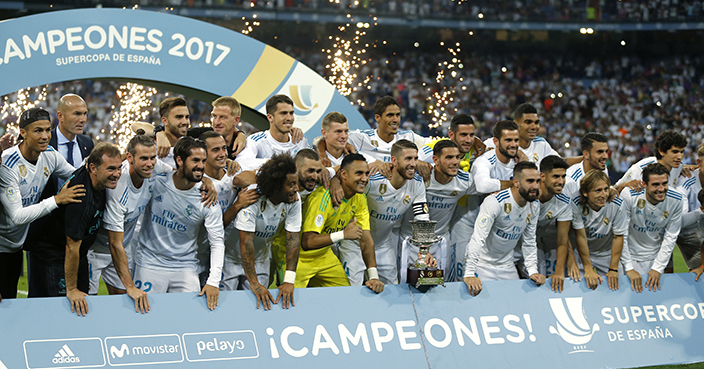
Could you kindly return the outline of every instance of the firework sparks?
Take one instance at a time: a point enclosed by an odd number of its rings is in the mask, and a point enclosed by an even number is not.
[[[256,27],[260,26],[261,24],[260,22],[256,20],[257,18],[257,14],[253,14],[252,18],[254,18],[252,20],[248,20],[243,15],[242,20],[244,23],[243,28],[240,32],[246,35],[250,34],[254,29]],[[254,3],[252,3],[252,6],[254,6]]]
[[[438,63],[438,70],[435,81],[436,85],[434,89],[430,87],[426,86],[431,94],[428,98],[428,103],[427,110],[423,111],[423,114],[427,114],[432,122],[428,126],[432,129],[441,126],[444,122],[448,120],[448,114],[450,109],[449,104],[455,100],[456,88],[454,87],[464,80],[460,75],[459,69],[463,67],[462,61],[458,58],[458,54],[461,50],[459,41],[453,46],[447,47],[444,42],[440,42],[440,46],[446,47],[452,58],[448,60]]]
[[[46,100],[47,95],[46,86],[33,88],[21,89],[14,94],[11,94],[5,96],[0,107],[0,121],[7,122],[5,128],[5,133],[11,133],[15,136],[19,135],[18,119],[22,112],[31,108],[37,107]],[[11,121],[7,121],[10,116],[17,118]],[[14,95],[14,101],[10,101],[12,96]],[[36,98],[32,96],[36,94]]]
[[[134,134],[130,128],[132,122],[139,121],[143,121],[149,116],[150,112],[157,110],[153,105],[152,98],[157,92],[156,88],[147,87],[134,83],[127,83],[120,86],[116,93],[119,99],[118,106],[112,106],[112,118],[109,123],[110,127],[110,139],[117,144],[123,152],[125,151],[128,143]]]
[[[355,22],[351,14],[347,14],[348,22],[343,25],[338,26],[339,35],[336,36],[330,35],[329,40],[333,41],[332,47],[320,50],[327,55],[328,63],[324,67],[329,70],[328,81],[334,85],[343,96],[348,96],[352,93],[370,87],[368,83],[372,80],[372,76],[365,76],[358,82],[354,83],[359,77],[358,72],[362,66],[368,63],[371,59],[366,58],[367,48],[372,47],[377,47],[376,43],[363,42],[367,32],[370,27],[376,25],[377,18],[373,17],[373,23],[359,21]]]

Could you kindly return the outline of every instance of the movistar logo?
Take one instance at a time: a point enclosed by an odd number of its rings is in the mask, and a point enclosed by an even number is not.
[[[569,353],[580,352],[593,352],[593,350],[587,350],[586,345],[591,339],[594,332],[599,331],[599,325],[595,323],[591,329],[587,321],[582,305],[582,297],[568,298],[553,298],[549,299],[550,306],[556,319],[555,327],[551,326],[549,328],[550,333],[555,334],[559,336],[568,343],[574,345],[574,351]]]
[[[111,346],[110,351],[112,358],[122,358],[125,354],[129,355],[129,350],[127,345],[123,343],[120,348],[119,351],[116,346]]]
[[[65,343],[52,360],[53,364],[76,363],[80,363],[80,358],[75,355]]]

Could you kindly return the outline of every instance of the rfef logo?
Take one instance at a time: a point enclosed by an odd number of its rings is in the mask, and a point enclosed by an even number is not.
[[[550,306],[557,320],[555,326],[549,326],[550,333],[555,334],[559,336],[568,343],[574,345],[574,351],[569,353],[580,352],[594,352],[587,349],[585,345],[591,340],[593,333],[600,330],[599,325],[595,323],[591,328],[588,323],[582,305],[582,297],[570,298],[555,298],[549,299]]]

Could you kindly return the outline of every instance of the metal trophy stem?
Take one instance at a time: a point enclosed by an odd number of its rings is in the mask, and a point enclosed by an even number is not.
[[[411,223],[413,235],[408,242],[419,247],[419,257],[413,265],[408,267],[407,278],[408,283],[418,288],[424,286],[444,285],[444,271],[441,269],[428,267],[426,260],[430,246],[442,240],[442,237],[435,236],[435,228],[438,221],[412,220]]]

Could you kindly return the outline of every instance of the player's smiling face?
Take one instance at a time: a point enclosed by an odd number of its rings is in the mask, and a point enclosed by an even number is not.
[[[165,126],[165,129],[169,131],[169,133],[176,137],[182,137],[186,135],[187,131],[190,126],[190,114],[187,106],[175,106],[168,112],[167,117],[163,117],[162,120]]]
[[[187,157],[185,162],[182,165],[184,177],[191,182],[200,182],[202,179],[207,158],[206,151],[201,148],[193,148],[191,151],[191,155]]]
[[[662,156],[662,161],[668,166],[672,168],[676,168],[680,166],[683,158],[684,148],[678,147],[673,146],[664,153],[660,152]]]
[[[609,194],[609,184],[602,180],[598,180],[592,189],[586,192],[581,193],[587,198],[588,205],[592,210],[598,211],[606,205]]]
[[[366,161],[358,160],[354,160],[341,174],[345,185],[352,190],[357,193],[364,193],[366,187],[369,180],[369,173],[370,173],[368,165]]]
[[[285,182],[282,191],[282,198],[283,202],[287,203],[291,203],[295,202],[298,198],[298,193],[299,189],[298,182],[298,177],[296,173],[291,173],[286,176]]]
[[[51,122],[47,120],[39,120],[30,124],[23,129],[20,129],[20,133],[24,139],[22,143],[27,145],[32,151],[39,152],[47,151],[51,137]]]
[[[537,135],[540,128],[540,121],[537,113],[524,113],[521,119],[515,123],[519,124],[520,138],[529,142],[533,140]]]
[[[378,124],[378,129],[383,133],[390,135],[395,135],[398,131],[400,123],[400,107],[394,104],[387,106],[383,114],[381,115],[375,115],[375,118]]]
[[[604,142],[593,142],[591,150],[584,152],[584,160],[587,160],[591,166],[595,169],[602,170],[602,171],[606,168],[609,152],[608,144]]]
[[[308,158],[305,158],[303,163],[300,168],[297,168],[298,174],[298,183],[299,187],[303,188],[308,191],[313,191],[316,185],[319,181],[320,177],[323,167],[320,161],[313,160]]]
[[[553,194],[553,195],[562,193],[565,184],[566,176],[566,170],[561,168],[554,168],[553,170],[547,173],[541,173],[541,181],[544,183],[546,190]]]
[[[140,144],[135,145],[135,156],[128,152],[127,155],[127,159],[131,167],[138,176],[142,178],[150,178],[156,163],[156,145],[148,147]]]
[[[537,169],[524,169],[518,177],[514,179],[514,183],[518,182],[518,187],[519,193],[524,199],[528,201],[532,201],[536,200],[539,194],[540,184],[540,175]]]
[[[665,200],[666,195],[668,188],[668,175],[664,174],[657,175],[655,174],[651,174],[648,179],[648,182],[645,183],[646,187],[646,196],[649,202],[654,205],[661,202]]]
[[[322,130],[322,134],[325,140],[327,146],[338,150],[342,150],[347,143],[349,136],[349,128],[347,122],[342,123],[336,122],[331,122],[329,130]]]
[[[459,151],[463,154],[468,153],[471,149],[474,141],[475,133],[475,126],[471,124],[459,124],[457,127],[457,132],[449,131],[449,137],[454,143],[458,145]]]
[[[119,179],[121,175],[122,165],[121,158],[120,156],[114,157],[110,157],[104,154],[102,157],[102,163],[96,168],[92,163],[90,166],[91,171],[95,174],[96,181],[98,185],[96,189],[103,189],[107,188],[112,189],[116,188]]]
[[[211,137],[206,139],[207,151],[207,158],[206,162],[208,166],[219,169],[222,169],[226,167],[227,153],[227,146],[225,141],[223,137]]]
[[[392,164],[394,165],[395,169],[404,179],[409,180],[414,178],[416,171],[416,163],[418,159],[417,149],[405,148],[399,157],[392,157]]]
[[[213,129],[218,133],[224,136],[227,136],[234,131],[235,125],[239,122],[240,118],[233,115],[230,107],[224,105],[213,107],[211,115],[211,120]]]
[[[282,102],[278,102],[276,111],[272,114],[268,114],[267,117],[271,124],[270,129],[275,129],[282,133],[286,134],[290,132],[293,127],[294,117],[294,110],[293,105]]]
[[[447,147],[442,149],[440,156],[434,156],[433,159],[435,163],[435,168],[445,175],[455,177],[457,174],[462,155],[460,153],[459,149],[455,147]]]
[[[519,141],[519,131],[503,130],[501,138],[497,140],[496,137],[494,140],[496,145],[498,143],[498,149],[500,153],[504,156],[508,158],[514,158],[518,155]]]

